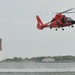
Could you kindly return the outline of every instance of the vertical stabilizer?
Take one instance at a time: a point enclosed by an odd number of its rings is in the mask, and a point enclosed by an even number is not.
[[[41,30],[44,28],[43,25],[43,23],[38,15],[36,16],[37,22],[37,28]]]
[[[42,25],[43,25],[43,23],[38,15],[36,17],[38,23]]]

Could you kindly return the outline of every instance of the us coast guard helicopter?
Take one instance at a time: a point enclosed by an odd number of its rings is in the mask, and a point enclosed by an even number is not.
[[[65,11],[57,13],[54,17],[50,22],[44,23],[42,21],[38,15],[36,16],[37,22],[37,27],[40,31],[41,30],[48,27],[51,28],[49,29],[55,28],[57,32],[58,28],[62,28],[63,31],[64,29],[64,27],[71,26],[73,29],[74,26],[73,25],[75,24],[75,20],[71,19],[70,17],[66,17],[66,16],[62,14],[67,13],[65,14],[70,13],[75,13],[75,12],[68,12],[70,11],[74,9],[75,8],[70,8],[72,9],[69,9]]]

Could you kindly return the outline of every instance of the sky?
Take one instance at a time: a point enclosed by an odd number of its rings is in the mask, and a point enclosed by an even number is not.
[[[46,28],[42,30],[38,30],[36,26],[37,25],[36,16],[37,15],[39,15],[43,22],[43,23],[51,21],[54,16],[56,12],[61,12],[71,8],[75,8],[75,4],[75,0],[0,0],[0,38],[2,38],[2,47],[3,59],[16,57],[20,57],[24,58],[29,57],[27,58],[42,56],[48,56],[71,55],[75,56],[75,27],[73,28],[69,27],[65,27],[63,32],[61,28],[56,31],[55,30],[55,29]],[[67,16],[73,18],[71,19],[75,19],[75,13],[71,14],[64,14]],[[74,10],[71,11],[75,11],[75,9]]]

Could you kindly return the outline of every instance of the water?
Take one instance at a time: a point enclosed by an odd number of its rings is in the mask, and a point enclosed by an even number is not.
[[[23,62],[19,63],[21,62],[14,63],[16,62],[10,63],[12,62],[8,63],[0,63],[0,75],[75,75],[75,63],[26,63]]]

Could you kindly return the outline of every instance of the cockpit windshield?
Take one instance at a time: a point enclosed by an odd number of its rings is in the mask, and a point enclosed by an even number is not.
[[[71,22],[72,20],[69,16],[67,19],[68,22]]]

